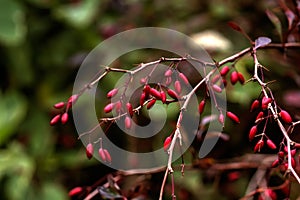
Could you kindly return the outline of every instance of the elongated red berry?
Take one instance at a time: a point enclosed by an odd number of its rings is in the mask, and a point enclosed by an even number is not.
[[[140,106],[143,106],[145,102],[146,97],[146,93],[144,92],[143,91],[140,97]]]
[[[107,113],[111,112],[113,109],[115,104],[114,103],[111,103],[107,104],[104,108],[104,112]]]
[[[131,119],[129,116],[126,116],[124,121],[125,125],[126,130],[127,129],[130,129],[132,124]]]
[[[200,114],[202,114],[204,110],[206,102],[206,100],[204,99],[199,103],[198,110]]]
[[[166,70],[166,71],[164,75],[166,76],[164,77],[170,77],[172,75],[172,71],[173,70],[170,69]]]
[[[147,97],[149,95],[151,88],[148,84],[146,86],[145,84],[143,91],[146,95]]]
[[[234,85],[235,85],[239,79],[238,74],[236,71],[234,71],[231,73],[230,80],[233,86]]]
[[[237,123],[240,123],[240,121],[238,117],[233,113],[228,111],[227,113],[226,113],[228,117],[232,120]]]
[[[161,97],[161,99],[162,103],[166,103],[166,93],[164,91],[160,91]]]
[[[260,103],[259,100],[257,100],[257,99],[253,101],[251,105],[250,112],[251,112],[258,108]]]
[[[279,160],[277,159],[272,163],[271,167],[274,168],[279,166]]]
[[[163,146],[165,151],[167,151],[171,143],[172,139],[172,138],[173,137],[169,136],[165,139],[164,144]]]
[[[68,117],[68,112],[67,114],[66,112],[62,114],[61,118],[61,122],[62,124],[66,124],[68,120],[69,116]]]
[[[60,103],[56,103],[53,107],[57,109],[60,109],[64,107],[65,105],[65,103],[63,102],[58,102]]]
[[[71,189],[68,194],[70,197],[73,197],[78,195],[82,193],[83,192],[83,188],[81,187],[76,187],[72,189]]]
[[[187,86],[189,83],[189,82],[187,78],[183,73],[179,73],[179,77]]]
[[[220,81],[221,76],[218,74],[214,76],[211,80],[211,81],[213,84],[217,82],[219,79]]]
[[[220,112],[218,119],[218,120],[223,126],[224,122],[224,115],[221,113]]]
[[[212,86],[212,88],[215,92],[220,93],[222,92],[222,88],[215,84]]]
[[[103,162],[106,162],[107,160],[106,156],[104,152],[104,150],[101,146],[101,148],[99,148],[98,152],[100,157]]]
[[[178,94],[180,94],[182,90],[180,81],[176,80],[174,84],[175,90]]]
[[[107,93],[107,98],[111,98],[115,96],[118,92],[118,90],[119,89],[115,88],[111,90]]]
[[[296,149],[292,149],[291,152],[291,156],[294,157],[297,151]]]
[[[246,83],[245,82],[245,79],[242,73],[238,72],[238,81],[242,84]]]
[[[249,132],[249,139],[251,142],[254,138],[257,132],[257,126],[255,125],[254,127],[253,125]]]
[[[178,95],[174,90],[170,89],[168,89],[167,92],[170,97],[174,99],[178,99]]]
[[[276,149],[277,148],[275,144],[274,144],[272,140],[268,139],[267,139],[266,143],[269,148],[272,149]]]
[[[149,93],[154,97],[157,99],[161,100],[161,93],[157,90],[153,88],[151,88]]]
[[[172,83],[172,77],[166,77],[165,85],[168,86]]]
[[[264,145],[264,141],[263,140],[259,140],[256,144],[254,148],[254,152],[259,152],[262,148]]]
[[[60,121],[61,115],[62,114],[58,114],[52,118],[50,122],[51,127],[52,126],[56,124]]]
[[[226,76],[227,74],[230,70],[231,69],[227,66],[224,66],[221,70],[220,72],[221,76]]]
[[[260,122],[263,118],[264,117],[264,113],[262,112],[263,111],[259,112],[256,118],[255,124],[256,123]]]
[[[103,149],[106,159],[107,162],[110,163],[112,162],[112,159],[110,154],[107,149]]]
[[[283,110],[281,110],[281,112],[279,114],[282,120],[286,123],[288,123],[288,124],[292,122],[292,119],[290,115],[287,111]]]
[[[78,99],[79,96],[76,94],[73,95],[69,98],[67,103],[66,110],[68,110],[75,104]]]
[[[94,147],[93,147],[92,143],[88,143],[88,145],[86,147],[86,155],[88,159],[91,159],[93,156],[94,151]]]
[[[156,103],[156,99],[152,99],[147,105],[147,109],[151,109],[154,105]]]
[[[127,102],[129,103],[126,103],[127,110],[128,114],[132,117],[134,112],[133,113],[133,108],[131,103]]]

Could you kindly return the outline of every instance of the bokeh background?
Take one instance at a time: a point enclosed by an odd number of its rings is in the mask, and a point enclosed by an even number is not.
[[[85,156],[85,151],[71,120],[65,125],[50,126],[49,121],[56,113],[52,106],[57,102],[66,100],[71,96],[73,84],[78,68],[85,57],[94,47],[107,38],[122,31],[138,27],[152,26],[170,28],[192,36],[204,46],[215,60],[220,60],[249,46],[249,41],[239,33],[233,30],[227,25],[227,21],[235,21],[254,39],[260,36],[267,36],[275,42],[280,42],[280,37],[275,27],[265,13],[266,8],[279,15],[283,28],[287,27],[287,22],[278,6],[277,0],[254,1],[250,0],[189,0],[185,1],[179,0],[166,1],[156,0],[63,0],[0,0],[0,199],[7,200],[36,199],[51,200],[69,200],[68,191],[75,186],[91,185],[112,170],[93,159],[88,161]],[[259,96],[259,88],[253,84],[242,85],[228,88],[228,108],[240,116],[241,124],[236,126],[226,120],[225,132],[230,136],[230,140],[219,144],[207,162],[214,162],[213,160],[240,156],[252,152],[253,144],[247,141],[247,133],[255,116],[248,112],[251,101]],[[221,176],[217,178],[205,177],[200,170],[186,171],[185,177],[181,178],[179,172],[176,176],[178,199],[231,199],[236,199],[243,196],[251,175],[254,171],[237,173],[239,179],[228,179]],[[278,80],[272,87],[279,102],[295,115],[300,107],[299,98],[299,52],[288,51],[285,57],[278,51],[266,50],[259,54],[261,61],[270,68],[266,78]],[[158,173],[149,178],[145,177],[140,199],[157,199],[163,175]],[[155,54],[141,53],[123,60],[117,67],[134,65],[138,61],[159,59]],[[251,76],[252,66],[251,58],[246,58],[237,63],[236,67],[248,80]],[[128,188],[136,183],[136,179],[130,180]],[[113,87],[105,84],[106,89]]]

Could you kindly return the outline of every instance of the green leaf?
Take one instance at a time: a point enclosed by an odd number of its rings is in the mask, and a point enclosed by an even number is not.
[[[12,0],[0,0],[0,42],[4,43],[8,45],[14,45],[20,43],[24,39],[26,32],[26,27],[24,21],[24,14],[23,10],[21,6],[18,1]]]
[[[54,11],[54,15],[58,18],[63,20],[75,27],[80,28],[88,26],[91,23],[97,12],[100,1],[98,0],[83,0],[79,3],[74,4],[71,4],[61,6],[55,10]]]
[[[25,116],[27,108],[27,105],[25,99],[20,94],[16,93],[8,93],[3,96],[2,97],[0,93],[0,111],[1,109],[0,116],[0,146],[4,144],[9,138],[10,136],[14,134]]]

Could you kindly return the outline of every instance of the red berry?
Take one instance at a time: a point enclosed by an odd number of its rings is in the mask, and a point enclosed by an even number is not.
[[[263,119],[264,115],[265,114],[261,111],[262,112],[259,112],[256,118],[255,124],[256,123],[257,123]]]
[[[218,74],[214,76],[211,81],[213,84],[217,82],[217,81],[222,77]]]
[[[172,83],[172,77],[167,77],[166,80],[165,85],[168,86]]]
[[[131,119],[129,116],[126,116],[124,121],[125,125],[126,130],[127,129],[130,129],[132,124]]]
[[[170,77],[172,75],[172,71],[173,70],[169,69],[165,72],[164,76],[165,74],[165,77]]]
[[[103,149],[106,159],[107,162],[110,163],[112,162],[112,159],[110,154],[107,149]]]
[[[227,66],[224,66],[221,70],[220,72],[221,76],[226,76],[227,74],[230,70],[231,69]]]
[[[257,132],[257,126],[254,126],[250,129],[249,134],[249,139],[251,142],[254,138]]]
[[[263,140],[259,140],[255,146],[254,148],[254,152],[259,152],[264,145],[264,141]]]
[[[146,98],[146,93],[144,92],[143,91],[140,97],[140,106],[143,106]]]
[[[63,102],[58,102],[60,103],[56,103],[54,106],[54,108],[59,109],[63,108],[65,105],[65,103]]]
[[[173,137],[169,136],[165,139],[164,144],[163,146],[165,151],[167,151],[171,143],[172,139],[172,138]]]
[[[161,95],[159,91],[153,88],[151,88],[149,92],[151,95],[157,99],[161,100]]]
[[[69,110],[76,102],[79,96],[76,94],[74,95],[72,95],[68,100],[66,110]]]
[[[61,117],[61,114],[59,114],[55,116],[51,119],[50,124],[52,126],[58,123]]]
[[[111,103],[107,104],[104,108],[104,112],[107,113],[111,112],[113,109],[115,104],[114,103]]]
[[[279,160],[277,159],[272,163],[271,167],[274,168],[278,166],[279,166]]]
[[[170,89],[167,90],[168,95],[174,99],[178,99],[178,95],[177,94],[174,90]]]
[[[106,162],[107,160],[105,152],[104,154],[104,150],[101,146],[101,148],[99,148],[98,152],[100,157],[103,162]]]
[[[199,103],[198,110],[200,114],[202,114],[204,110],[206,102],[206,100],[204,99]]]
[[[292,119],[290,115],[287,111],[283,110],[280,110],[282,111],[278,114],[280,115],[282,120],[286,123],[288,123],[288,124],[292,122]]]
[[[296,162],[294,158],[292,156],[291,160],[291,164],[294,169],[296,166]]]
[[[274,144],[272,140],[268,139],[267,138],[266,144],[267,142],[267,146],[271,149],[276,149],[277,148],[275,144]]]
[[[272,102],[272,99],[271,98],[263,97],[262,100],[262,109],[267,109],[268,108],[268,104]]]
[[[250,112],[251,112],[258,108],[260,103],[259,100],[255,99],[257,100],[255,100],[252,102]]]
[[[69,116],[68,118],[68,113],[63,113],[61,117],[61,122],[62,124],[66,124],[67,123]]]
[[[132,118],[133,115],[133,109],[132,104],[128,102],[126,105],[128,113]]]
[[[234,71],[231,73],[230,80],[233,86],[234,85],[235,85],[239,79],[238,73],[235,71]]]
[[[83,188],[81,187],[77,187],[73,188],[73,189],[69,191],[68,195],[71,197],[76,196],[83,192]]]
[[[151,87],[147,84],[146,86],[145,84],[143,91],[146,95],[147,97],[149,95]]]
[[[292,149],[291,152],[291,156],[294,157],[297,151],[296,149]]]
[[[232,120],[237,123],[240,123],[240,121],[238,117],[233,113],[228,111],[227,113],[226,113],[228,117]]]
[[[238,79],[241,84],[244,84],[245,83],[245,79],[243,75],[243,73],[242,75],[239,71],[238,73]]]
[[[182,90],[180,82],[177,80],[176,80],[174,84],[175,89],[178,94],[180,94]]]
[[[156,99],[152,99],[147,105],[147,109],[151,109],[154,105],[156,103]]]
[[[107,93],[107,98],[111,98],[115,96],[118,92],[118,90],[119,89],[115,88],[111,90]]]
[[[183,73],[179,73],[179,77],[187,86],[189,83],[189,82],[187,78]]]
[[[94,149],[92,143],[89,143],[86,147],[86,155],[88,159],[91,159],[93,156]]]
[[[214,84],[212,87],[215,92],[221,93],[222,92],[222,88],[217,85]]]
[[[164,91],[161,91],[160,93],[161,95],[161,99],[162,103],[166,103],[166,95]]]

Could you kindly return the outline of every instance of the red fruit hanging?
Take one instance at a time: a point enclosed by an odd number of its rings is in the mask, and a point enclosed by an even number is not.
[[[263,140],[259,140],[256,144],[254,148],[254,152],[259,152],[264,145],[264,141]]]
[[[249,139],[251,142],[254,138],[257,132],[257,126],[256,125],[252,127],[249,132]]]
[[[172,75],[172,71],[173,70],[169,69],[165,72],[164,76],[165,74],[165,77],[170,77]]]
[[[237,123],[240,123],[240,121],[238,117],[233,113],[228,111],[227,113],[226,113],[228,117],[232,120]]]
[[[202,114],[204,110],[206,102],[206,100],[204,99],[199,103],[198,110],[200,114]]]
[[[68,195],[71,197],[77,196],[78,195],[82,193],[83,192],[83,188],[81,187],[77,187],[73,188],[73,189],[69,191]]]
[[[152,99],[147,105],[147,109],[151,109],[154,105],[156,103],[156,99]]]
[[[104,150],[101,146],[101,148],[99,148],[98,152],[100,157],[103,162],[106,162],[107,160],[106,156],[104,152]]]
[[[187,78],[183,73],[179,73],[179,77],[187,86],[189,83],[189,82]]]
[[[241,84],[244,84],[245,83],[245,79],[242,73],[238,72],[238,79]]]
[[[182,90],[180,82],[177,80],[176,80],[174,84],[175,90],[178,94],[180,94]]]
[[[119,89],[115,88],[111,90],[107,93],[107,98],[111,98],[115,96],[118,92],[118,90]]]
[[[140,106],[143,106],[145,102],[146,97],[146,93],[144,92],[143,91],[140,97]]]
[[[178,95],[177,94],[174,90],[170,89],[167,90],[168,95],[174,99],[178,99]]]
[[[166,103],[166,93],[164,91],[160,91],[161,97],[161,99],[162,103]]]
[[[272,149],[276,149],[277,148],[275,144],[274,144],[272,140],[268,139],[267,139],[266,143],[269,148]]]
[[[59,109],[63,108],[65,105],[65,103],[63,102],[58,102],[60,103],[56,103],[54,106],[54,108]]]
[[[86,147],[86,155],[88,159],[91,159],[93,156],[94,149],[92,143],[89,143]]]
[[[221,70],[220,72],[221,76],[226,76],[227,74],[230,70],[231,69],[227,66],[224,66]]]
[[[233,86],[234,85],[235,85],[239,79],[238,73],[235,71],[234,71],[231,73],[230,80]]]
[[[268,104],[272,102],[272,99],[271,98],[263,97],[262,100],[262,109],[267,109],[268,108]]]
[[[215,92],[220,93],[222,92],[222,88],[215,84],[212,86],[212,88]]]
[[[107,104],[104,108],[104,112],[107,113],[111,112],[112,111],[114,107],[114,103],[111,103]]]
[[[165,151],[167,151],[171,143],[172,139],[172,138],[173,137],[169,136],[165,139],[164,144],[163,146]]]
[[[252,102],[250,112],[251,112],[258,108],[260,103],[259,100],[255,99],[257,100],[255,100]]]
[[[132,125],[132,122],[130,117],[128,116],[126,116],[124,121],[125,125],[126,130],[127,129],[130,129]]]
[[[157,99],[161,100],[161,95],[159,91],[153,88],[151,88],[149,92],[151,95]]]
[[[79,96],[76,94],[74,95],[72,95],[68,100],[66,108],[67,111],[75,104]]]
[[[68,120],[69,116],[68,117],[68,113],[63,113],[61,117],[61,122],[62,124],[66,124]]]
[[[279,114],[281,118],[284,122],[290,124],[288,123],[292,123],[292,119],[290,115],[287,111],[283,110],[281,110],[281,112]]]
[[[60,121],[61,115],[62,114],[59,114],[55,116],[51,119],[50,124],[52,126],[56,124]]]
[[[131,103],[128,102],[126,105],[128,114],[132,117],[134,112],[133,113],[133,108]]]
[[[264,117],[264,113],[262,112],[263,111],[259,112],[256,118],[255,124],[256,123],[260,122],[263,118]]]
[[[112,162],[112,159],[110,154],[107,149],[103,149],[106,159],[107,162],[110,163]]]

